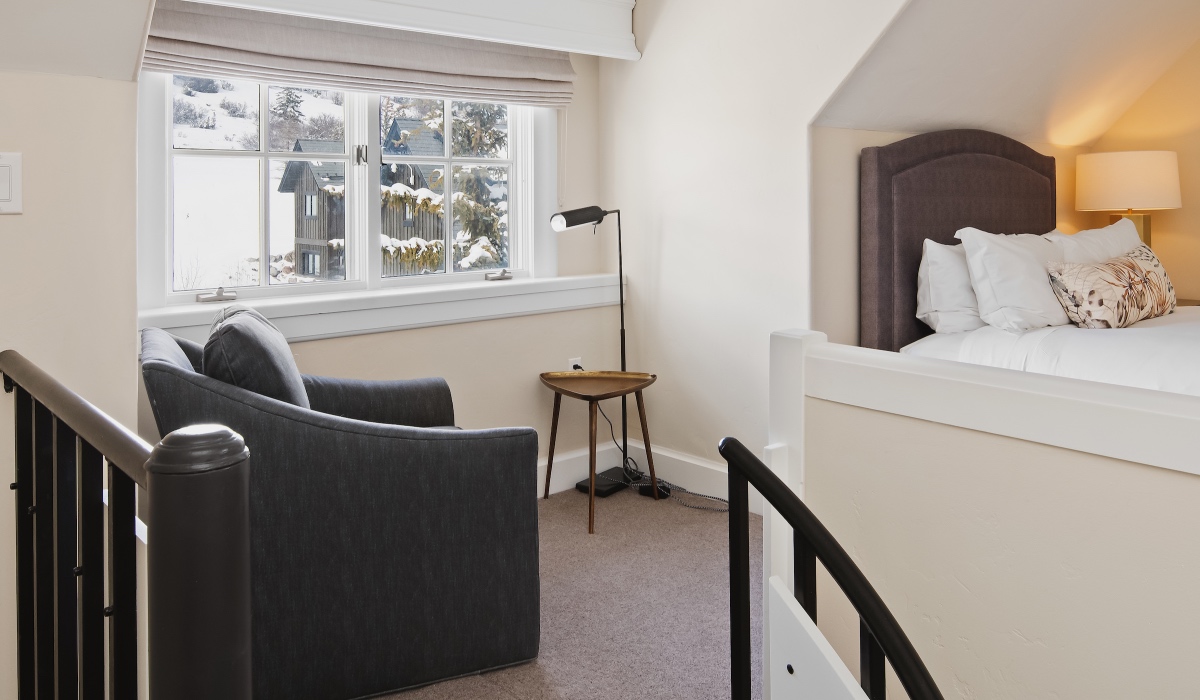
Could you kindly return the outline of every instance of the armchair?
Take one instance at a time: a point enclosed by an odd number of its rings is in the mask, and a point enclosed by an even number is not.
[[[204,348],[155,328],[142,332],[142,375],[160,433],[207,421],[224,424],[241,434],[250,450],[253,677],[255,698],[358,698],[530,660],[537,656],[540,630],[536,472],[537,434],[532,428],[453,429],[453,407],[448,385],[441,379],[375,382],[304,376],[311,411],[227,384],[199,373]]]

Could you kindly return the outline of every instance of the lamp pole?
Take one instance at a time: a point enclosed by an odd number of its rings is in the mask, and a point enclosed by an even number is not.
[[[617,214],[618,234],[618,264],[619,270],[618,279],[620,306],[620,342],[621,372],[627,371],[626,360],[625,325],[623,289],[623,255],[622,244],[621,211],[617,209],[610,212]],[[623,471],[628,463],[628,430],[627,395],[622,395],[622,462],[621,467]]]

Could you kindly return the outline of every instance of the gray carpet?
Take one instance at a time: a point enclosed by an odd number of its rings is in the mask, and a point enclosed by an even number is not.
[[[542,601],[540,658],[531,663],[440,683],[387,697],[397,700],[577,700],[634,698],[729,699],[730,693],[728,558],[728,515],[689,509],[669,500],[657,502],[627,490],[596,502],[596,535],[587,535],[587,496],[572,490],[539,502]],[[750,531],[754,697],[761,698],[761,517],[751,515]]]

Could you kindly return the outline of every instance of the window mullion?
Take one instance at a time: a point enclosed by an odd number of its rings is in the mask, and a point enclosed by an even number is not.
[[[270,201],[270,158],[266,155],[268,150],[267,133],[269,98],[269,87],[265,84],[259,84],[259,122],[260,136],[259,140],[260,186],[260,238],[259,242],[260,252],[258,282],[258,287],[270,287],[270,221],[269,217]]]
[[[379,288],[382,283],[382,264],[381,241],[382,227],[380,199],[382,160],[380,110],[380,95],[362,95],[359,103],[362,116],[357,122],[362,131],[359,142],[366,145],[367,161],[361,168],[362,195],[357,199],[361,213],[360,220],[364,222],[362,241],[364,269],[370,288]]]
[[[455,254],[453,229],[454,211],[454,191],[453,174],[454,170],[453,151],[453,143],[454,129],[452,111],[452,101],[448,99],[444,101],[443,114],[443,126],[445,134],[445,157],[443,181],[444,205],[444,241],[443,272],[451,275],[454,271],[454,260]]]

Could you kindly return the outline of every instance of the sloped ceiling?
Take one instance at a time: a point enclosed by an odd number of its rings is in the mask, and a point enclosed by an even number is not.
[[[89,76],[125,80],[135,80],[153,0],[0,0],[0,69]]]
[[[1200,38],[1200,0],[912,0],[843,84],[818,117],[817,125],[871,130],[919,133],[949,128],[982,128],[1023,140],[1066,146],[1090,144],[1106,131],[1145,91]]]

